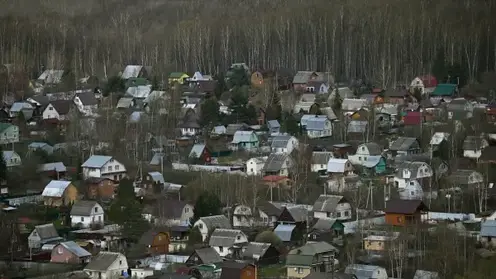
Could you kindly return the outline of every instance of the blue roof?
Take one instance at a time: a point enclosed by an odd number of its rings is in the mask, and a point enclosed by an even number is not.
[[[283,224],[279,224],[274,230],[274,232],[281,240],[286,242],[291,241],[291,239],[292,233],[296,226],[296,225]]]
[[[271,120],[267,121],[267,126],[270,128],[280,128],[280,125],[278,121],[276,120]]]
[[[61,245],[78,257],[80,258],[83,257],[90,257],[91,255],[90,253],[81,247],[73,241],[68,241],[64,242],[61,242],[60,245]]]
[[[160,184],[165,184],[165,181],[163,176],[162,173],[156,171],[154,172],[149,172],[148,175],[152,178],[153,182],[162,183]]]
[[[312,118],[307,121],[306,128],[308,130],[316,130],[321,131],[325,129],[325,125],[328,120],[326,117],[324,118]]]
[[[481,229],[480,236],[483,236],[496,237],[496,220],[486,220],[486,221],[481,223]]]
[[[106,163],[112,159],[112,157],[111,156],[93,155],[82,164],[82,167],[95,168],[99,168],[103,167]]]

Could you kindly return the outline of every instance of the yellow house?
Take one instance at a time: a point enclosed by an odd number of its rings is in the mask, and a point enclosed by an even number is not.
[[[57,180],[52,180],[44,189],[42,193],[43,200],[45,205],[48,206],[58,207],[64,205],[68,205],[74,203],[76,200],[78,195],[78,191],[76,187],[69,181]]]
[[[169,75],[168,80],[169,84],[179,83],[180,84],[184,84],[184,83],[189,77],[189,75],[183,72],[174,72]]]
[[[363,239],[364,250],[371,252],[379,252],[383,251],[387,249],[389,250],[392,248],[391,244],[399,237],[396,235],[391,236],[375,235],[370,235]]]

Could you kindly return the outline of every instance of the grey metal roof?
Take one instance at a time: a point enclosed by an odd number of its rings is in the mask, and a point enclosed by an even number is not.
[[[265,163],[262,170],[266,172],[276,172],[281,170],[285,162],[288,162],[288,166],[289,164],[289,158],[287,154],[283,153],[271,153]]]
[[[245,258],[254,258],[255,255],[258,255],[260,257],[262,257],[270,247],[272,245],[269,243],[253,242],[249,242],[244,251],[242,256]]]
[[[201,260],[204,264],[208,264],[219,263],[223,261],[219,254],[216,251],[213,247],[205,247],[207,248],[196,249],[195,251],[197,255]]]
[[[321,131],[325,129],[326,122],[329,121],[326,116],[326,118],[314,118],[308,119],[307,123],[306,124],[306,129],[308,130],[312,130]]]
[[[320,110],[323,115],[326,115],[329,120],[333,120],[337,119],[337,117],[332,107],[321,107]]]
[[[403,161],[403,162],[399,164],[397,168],[396,175],[397,177],[402,178],[416,179],[417,177],[418,171],[420,167],[425,166],[429,168],[431,173],[432,173],[432,171],[431,167],[427,164],[423,162],[419,162]],[[408,170],[410,172],[410,176],[408,177],[404,177],[404,170]]]
[[[164,158],[165,154],[161,152],[157,152],[159,153],[155,153],[152,158],[149,164],[152,165],[160,165],[162,162]]]
[[[248,125],[247,125],[243,123],[241,124],[228,124],[226,128],[226,134],[229,135],[233,136],[238,131],[248,128]]]
[[[99,168],[103,167],[106,163],[112,159],[112,157],[110,156],[97,155],[93,155],[85,161],[82,165],[82,167],[93,168]]]
[[[414,148],[415,144],[418,143],[416,139],[417,138],[405,137],[400,137],[397,139],[391,144],[390,149],[390,150],[395,151],[407,151],[411,148]]]
[[[230,229],[232,228],[231,224],[229,220],[226,216],[222,215],[216,215],[212,216],[200,217],[200,221],[201,219],[206,225],[209,230],[215,228]]]
[[[14,103],[13,103],[10,109],[11,112],[19,112],[24,109],[33,109],[33,106],[27,102],[16,102]]]
[[[251,142],[252,140],[252,135],[257,135],[252,131],[236,131],[234,135],[232,143],[234,143]]]
[[[64,75],[64,70],[58,70],[48,69],[50,70],[45,70],[38,78],[38,80],[43,80],[45,83],[56,84],[60,83],[62,79],[63,73]]]
[[[487,237],[496,237],[496,220],[486,220],[486,221],[481,223],[481,227],[480,236]]]
[[[166,91],[160,91],[154,90],[144,99],[144,103],[146,103],[148,104],[161,99],[169,99],[168,95],[167,97],[166,95]]]
[[[58,233],[53,224],[54,223],[50,223],[48,224],[47,224],[35,226],[35,229],[42,242],[45,241],[60,238],[60,237]]]
[[[75,255],[80,258],[86,257],[90,257],[92,255],[88,251],[79,246],[78,244],[73,241],[65,241],[67,242],[62,242],[58,245],[61,245]]]
[[[93,92],[83,92],[75,95],[80,99],[81,103],[85,106],[92,106],[97,104],[98,102]]]
[[[114,252],[99,252],[96,256],[92,258],[90,262],[84,269],[84,270],[97,271],[107,271],[108,269],[119,257],[122,254]]]
[[[312,160],[311,158],[312,164],[321,164],[327,165],[329,159],[334,157],[333,154],[333,152],[323,151],[314,151],[312,154]]]
[[[482,149],[486,146],[486,142],[485,141],[482,137],[478,136],[467,136],[464,141],[463,144],[463,149],[466,150],[470,150],[477,151]]]
[[[85,200],[79,200],[81,201],[76,201],[72,207],[70,214],[72,216],[90,216],[94,207],[99,204],[95,201]]]
[[[210,237],[209,244],[209,246],[215,247],[213,246],[221,247],[219,246],[226,247],[232,247],[235,243],[237,236],[241,235],[245,235],[244,234],[241,230],[233,229],[222,229],[216,228],[212,233]]]
[[[448,178],[450,182],[456,185],[468,185],[476,183],[479,183],[483,181],[481,173],[471,170],[457,169],[457,170],[450,174]],[[476,181],[471,181],[470,179],[471,177],[474,173],[479,179]]]
[[[133,102],[133,98],[125,97],[121,97],[123,98],[120,98],[116,106],[116,108],[129,108],[131,107]]]
[[[318,219],[316,223],[313,225],[312,230],[325,231],[329,231],[331,230],[333,225],[336,221],[336,219],[326,218],[324,219],[320,218],[322,219]]]
[[[296,225],[284,224],[279,224],[274,230],[274,232],[282,241],[286,242],[291,241],[291,238],[293,230],[296,228]]]
[[[374,278],[374,274],[377,270],[381,268],[381,267],[373,265],[353,264],[346,266],[345,273],[350,274],[354,274],[359,279],[367,279]]]
[[[129,96],[133,98],[137,98],[144,99],[148,97],[152,91],[152,86],[150,85],[138,85],[140,86],[135,86],[129,87],[126,91],[126,96]]]
[[[200,158],[206,146],[205,144],[194,144],[189,154],[189,157],[192,158]]]
[[[38,171],[43,172],[53,171],[60,172],[66,172],[67,170],[66,166],[62,163],[64,162],[54,162],[52,163],[48,163],[39,165],[38,170]]]
[[[159,171],[156,171],[152,172],[148,172],[148,174],[155,183],[159,183],[164,184],[165,182],[164,178],[162,174],[163,173],[157,172]]]
[[[327,118],[327,116],[325,115],[316,115],[310,114],[306,114],[301,116],[300,123],[301,126],[306,126],[308,121],[309,120],[315,118]]]
[[[51,180],[45,187],[42,193],[42,196],[47,197],[62,197],[66,189],[70,184],[71,186],[71,181],[59,180]]]
[[[329,212],[327,213],[335,212],[337,205],[341,202],[345,201],[343,196],[333,195],[320,195],[318,199],[315,202],[313,206],[313,211],[316,212]]]
[[[351,111],[356,111],[364,107],[368,106],[368,101],[365,99],[352,99],[344,98],[341,106],[343,111],[348,111],[353,112]]]
[[[122,79],[137,78],[143,67],[144,66],[138,65],[127,65],[124,70],[121,76]]]
[[[276,120],[269,120],[268,122],[267,120],[267,125],[269,129],[278,128],[280,128],[280,125],[278,121]]]
[[[287,209],[295,221],[296,222],[306,222],[308,219],[308,211],[305,207],[299,206],[294,206],[290,207],[287,207]]]
[[[369,155],[373,155],[374,156],[378,155],[382,155],[382,154],[384,150],[380,145],[374,142],[369,142],[367,143],[363,143],[362,145],[366,147],[368,149],[369,153]]]
[[[303,84],[307,83],[314,72],[310,71],[298,71],[294,77],[293,80],[293,84]]]
[[[293,137],[289,135],[278,135],[273,138],[271,144],[271,148],[286,148],[290,139]]]
[[[350,133],[365,133],[367,129],[368,121],[365,121],[353,120],[348,123],[347,132]]]
[[[421,270],[416,270],[415,274],[413,279],[438,279],[440,278],[438,272]]]

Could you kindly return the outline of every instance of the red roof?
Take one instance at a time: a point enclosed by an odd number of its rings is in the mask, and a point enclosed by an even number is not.
[[[270,175],[266,175],[268,176],[263,177],[263,181],[268,182],[276,182],[287,179],[287,176]]]
[[[425,88],[429,88],[436,87],[438,84],[438,82],[436,78],[432,75],[424,75],[426,76],[421,76],[420,78],[422,81]]]
[[[404,121],[404,125],[420,125],[422,120],[422,114],[421,112],[413,111],[409,111],[411,112],[407,112],[407,113],[403,120]]]

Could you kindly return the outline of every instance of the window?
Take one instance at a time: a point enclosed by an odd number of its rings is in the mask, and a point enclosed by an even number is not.
[[[413,180],[412,182],[411,180],[410,185],[413,186],[414,184]]]
[[[397,217],[397,221],[398,223],[402,223],[402,217]]]
[[[219,246],[219,252],[223,252],[223,247],[221,246]]]
[[[347,218],[350,214],[350,212],[349,211],[345,211],[344,214]]]
[[[303,268],[297,268],[297,273],[299,274],[303,274]]]
[[[95,207],[94,210],[95,213],[99,212],[98,211],[98,207]]]
[[[238,235],[237,238],[237,240],[241,240],[241,236]]]
[[[187,213],[189,212],[189,207],[185,207],[184,212]]]
[[[360,157],[358,157],[359,161],[362,161],[362,157],[358,156]]]
[[[120,260],[119,263],[119,265],[122,265],[122,260]]]
[[[119,170],[119,165],[116,165],[115,168],[116,171]]]
[[[49,109],[51,111],[53,111],[53,107],[50,106]]]
[[[337,218],[340,218],[341,216],[341,212],[337,212]]]
[[[112,166],[108,166],[108,171],[112,171]]]
[[[203,229],[203,224],[199,223],[201,224],[198,225],[199,229]]]
[[[84,217],[81,217],[81,222],[84,222]]]
[[[410,192],[412,197],[413,196],[415,195],[415,192],[413,191]]]
[[[315,234],[313,234],[312,237],[315,241],[317,237],[317,235]]]
[[[321,164],[321,168],[324,168],[324,166],[325,165]]]

